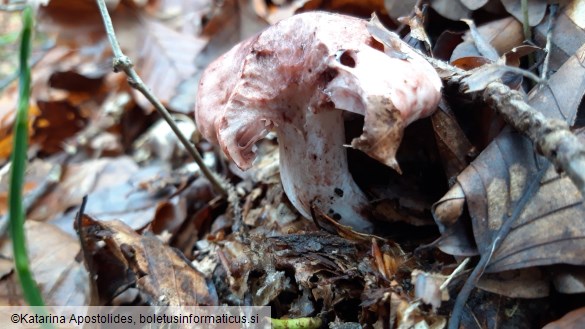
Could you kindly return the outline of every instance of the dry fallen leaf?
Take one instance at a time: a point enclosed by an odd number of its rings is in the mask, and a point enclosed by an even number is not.
[[[209,37],[196,37],[180,33],[149,17],[143,16],[140,20],[140,33],[144,33],[144,38],[133,40],[138,45],[129,45],[138,56],[134,57],[137,70],[146,85],[153,90],[159,100],[177,111],[184,113],[190,113],[194,105],[193,100],[188,103],[175,100],[174,97],[181,97],[181,93],[193,95],[197,89],[185,89],[180,87],[182,83],[193,77],[197,72],[197,68],[194,64],[197,57],[207,44]],[[134,94],[139,105],[146,109],[151,109],[152,105],[143,95],[134,90]]]
[[[583,307],[572,311],[564,315],[563,317],[544,326],[543,329],[572,329],[581,327],[585,321],[585,309]]]
[[[81,236],[84,247],[84,255],[91,277],[95,278],[95,282],[99,296],[93,296],[94,300],[104,303],[111,302],[126,290],[134,288],[138,290],[141,300],[145,303],[153,305],[184,306],[195,306],[218,305],[217,295],[213,283],[205,277],[179,252],[163,244],[157,237],[150,235],[139,235],[129,227],[120,221],[98,221],[84,214],[81,225]]]
[[[417,2],[416,0],[384,0],[384,4],[389,16],[396,20],[398,18],[404,16],[408,16],[413,10]]]
[[[6,161],[9,157],[12,151],[13,142],[12,137],[13,126],[16,110],[18,88],[16,84],[13,84],[5,89],[0,96],[0,162]],[[35,118],[40,112],[38,108],[34,103],[29,106],[29,118]],[[29,121],[29,135],[33,133],[31,121]]]
[[[37,144],[40,148],[39,152],[43,155],[50,155],[62,151],[65,147],[64,142],[81,130],[85,125],[88,119],[83,117],[79,108],[73,105],[66,100],[58,101],[39,101],[37,103],[39,107],[40,113],[34,120],[32,125],[33,133],[31,137],[31,143]]]
[[[522,24],[512,17],[508,17],[493,21],[477,27],[479,33],[489,44],[495,48],[500,55],[509,51],[513,48],[521,45],[524,39],[522,29]],[[467,31],[463,38],[465,42],[472,42],[471,31]]]
[[[187,217],[186,213],[188,205],[193,205],[197,202],[207,202],[205,198],[198,200],[188,198],[192,187],[196,191],[198,187],[194,184],[189,186],[185,192],[178,189],[183,182],[168,174],[168,166],[150,166],[141,168],[127,176],[114,182],[106,183],[109,175],[103,174],[99,179],[105,184],[94,188],[88,196],[89,200],[85,210],[89,214],[98,217],[102,220],[111,220],[116,219],[121,221],[135,230],[142,229],[154,221],[167,223],[163,225],[158,225],[166,228],[170,232],[174,232]],[[67,225],[68,219],[73,215],[70,211],[54,220],[61,225]],[[110,174],[115,175],[115,171]]]
[[[374,270],[370,267],[374,264],[364,261],[362,269],[358,265],[366,256],[367,251],[357,249],[360,245],[346,239],[322,232],[306,232],[302,234],[290,234],[271,238],[263,243],[269,251],[276,256],[274,261],[277,269],[293,268],[296,284],[311,291],[316,301],[322,299],[325,309],[329,309],[354,294],[358,293],[364,289],[364,277],[360,270]]]
[[[491,273],[483,275],[477,283],[477,287],[484,290],[502,295],[515,298],[538,298],[548,296],[550,292],[550,279],[547,275],[546,271],[541,268],[533,267],[523,269],[513,270],[496,273]]]
[[[485,5],[488,1],[489,0],[459,0],[462,4],[466,6],[469,10],[476,10],[480,8]]]
[[[536,26],[543,18],[546,12],[547,6],[547,0],[527,0],[528,16],[529,26]],[[501,0],[503,5],[509,13],[513,15],[515,18],[521,22],[523,22],[523,15],[521,3],[521,0]]]
[[[568,5],[561,9],[556,16],[551,38],[550,70],[554,72],[574,54],[585,42],[585,16],[583,12],[585,9],[585,3],[582,1],[571,1]],[[541,46],[546,44],[546,37],[548,29],[550,14],[547,19],[543,20],[534,30],[534,38]]]
[[[89,278],[87,272],[81,263],[76,260],[80,251],[79,241],[50,224],[28,220],[25,224],[25,228],[29,259],[33,276],[40,286],[46,305],[66,305],[71,306],[86,305],[89,301]],[[16,273],[14,272],[0,279],[0,305],[24,305],[25,302],[21,293]],[[8,239],[2,239],[0,243],[0,254],[2,258],[12,260],[12,245]]]
[[[431,7],[435,10],[442,16],[452,20],[459,20],[463,18],[470,18],[471,11],[459,1],[447,0],[433,0],[431,3]]]
[[[81,202],[83,196],[92,192],[100,190],[127,180],[133,172],[137,171],[137,165],[129,158],[124,156],[119,158],[92,160],[77,164],[70,164],[63,168],[63,172],[59,183],[56,188],[45,195],[40,199],[37,206],[32,209],[28,217],[30,219],[44,221],[52,219],[68,210],[72,207],[77,207]],[[70,217],[67,217],[67,223],[68,227],[64,228],[65,231],[71,231]]]
[[[473,155],[473,147],[472,145],[457,122],[453,113],[446,103],[442,101],[439,105],[440,110],[436,112],[431,118],[435,137],[440,157],[447,177],[450,181],[460,173],[468,165],[469,161]]]
[[[546,168],[544,160],[535,156],[531,143],[525,138],[510,130],[506,130],[496,138],[464,172],[456,179],[464,192],[473,225],[474,236],[480,253],[490,253],[493,240],[504,221],[512,216],[513,212],[519,211],[519,217],[515,222],[511,232],[504,239],[500,248],[494,251],[486,272],[497,272],[534,266],[561,263],[585,265],[585,259],[580,251],[585,248],[585,222],[575,219],[585,217],[585,207],[582,202],[582,197],[569,179],[556,173],[551,166],[541,179],[537,174]],[[529,104],[543,112],[548,117],[565,119],[570,123],[575,120],[580,101],[585,92],[585,47],[582,47],[549,81],[550,88],[535,89],[529,96]],[[527,194],[527,188],[536,181],[537,185],[533,194]],[[524,197],[527,202],[523,205]],[[580,136],[585,137],[581,131]]]

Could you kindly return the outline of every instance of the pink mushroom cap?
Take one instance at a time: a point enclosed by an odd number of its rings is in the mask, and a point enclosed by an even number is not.
[[[225,154],[240,168],[245,170],[251,167],[255,158],[255,143],[271,131],[276,131],[280,147],[281,178],[285,192],[298,211],[307,218],[311,217],[311,207],[316,207],[344,223],[364,232],[371,231],[372,225],[368,218],[368,200],[355,183],[348,170],[344,140],[343,110],[365,115],[364,133],[353,141],[351,146],[400,171],[394,157],[400,143],[403,129],[410,123],[433,113],[441,96],[441,80],[429,63],[394,34],[389,31],[380,38],[380,28],[364,20],[342,15],[318,12],[311,12],[293,16],[278,23],[252,38],[242,42],[208,66],[200,81],[195,112],[197,126],[205,138],[219,145]],[[377,39],[369,32],[376,29]]]

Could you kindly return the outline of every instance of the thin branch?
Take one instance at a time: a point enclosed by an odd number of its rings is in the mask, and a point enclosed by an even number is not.
[[[112,48],[114,56],[113,63],[114,72],[124,72],[128,77],[128,81],[131,87],[142,93],[161,115],[169,125],[185,148],[200,168],[205,177],[209,180],[215,190],[225,196],[229,195],[228,194],[225,187],[218,175],[211,171],[205,164],[200,154],[189,140],[184,136],[175,123],[172,117],[168,111],[143,82],[142,80],[133,68],[133,64],[129,57],[124,55],[117,40],[111,19],[106,7],[104,0],[97,0],[97,1],[104,24],[106,32]]]
[[[569,125],[564,120],[548,118],[525,102],[521,93],[499,82],[491,82],[483,93],[484,100],[494,106],[503,117],[513,128],[529,137],[535,146],[538,153],[544,156],[554,164],[556,168],[561,169],[568,175],[585,198],[585,144],[581,142],[577,136],[571,132]]]
[[[458,329],[460,321],[466,302],[481,276],[487,267],[493,255],[501,245],[512,229],[515,222],[520,216],[526,206],[538,190],[541,181],[548,169],[549,165],[547,164],[539,171],[526,188],[522,196],[511,214],[504,219],[503,224],[493,238],[489,252],[483,252],[478,263],[466,281],[462,289],[460,290],[455,302],[449,323],[448,329]]]
[[[469,262],[471,258],[469,257],[468,257],[463,260],[441,285],[439,289],[441,290],[445,290],[455,277],[465,270],[465,268]]]
[[[495,110],[500,113],[509,125],[529,138],[536,147],[536,151],[547,158],[555,167],[564,171],[578,188],[585,198],[585,145],[571,132],[568,123],[562,120],[548,118],[525,102],[522,94],[498,81],[487,83],[481,95],[484,101],[492,105]],[[511,229],[512,225],[526,204],[538,189],[541,179],[547,169],[548,165],[541,169],[526,191],[512,215],[507,218],[501,228],[493,239],[490,252],[482,255],[478,263],[458,295],[449,324],[449,329],[455,329],[459,327],[460,318],[466,302],[477,281],[481,277],[491,258]],[[471,73],[452,66],[446,62],[427,57],[428,62],[432,64],[443,80],[450,84],[459,84]]]
[[[84,259],[87,270],[90,275],[90,297],[89,306],[99,306],[100,295],[95,278],[97,272],[95,268],[95,263],[93,260],[92,255],[87,245],[86,229],[83,226],[83,217],[84,219],[86,205],[88,201],[88,196],[86,195],[82,197],[82,202],[77,213],[74,226],[77,232],[80,244],[81,251]]]
[[[549,23],[548,21],[546,40],[545,52],[545,56],[541,73],[541,79],[546,81],[548,76],[548,69],[550,57],[552,41],[552,33],[558,7],[558,4],[551,4],[550,6]]]
[[[580,191],[582,196],[585,197],[585,144],[581,142],[577,136],[571,132],[569,124],[562,120],[548,118],[525,102],[523,95],[519,92],[500,82],[496,81],[487,84],[482,94],[483,100],[493,106],[496,111],[501,114],[508,124],[528,137],[535,146],[538,154],[545,156],[559,170],[564,171]],[[443,61],[427,57],[426,58],[437,71],[443,80],[451,84],[458,84],[471,74]]]

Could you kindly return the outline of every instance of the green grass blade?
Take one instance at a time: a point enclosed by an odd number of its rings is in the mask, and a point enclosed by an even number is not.
[[[11,171],[9,193],[9,211],[10,231],[12,240],[15,265],[26,302],[32,306],[44,306],[42,296],[31,274],[26,249],[24,226],[25,215],[22,200],[23,188],[27,157],[28,137],[28,114],[31,79],[28,61],[30,56],[33,22],[32,11],[28,6],[22,13],[23,23],[19,59],[19,95],[16,119],[13,134],[13,148],[11,158]]]

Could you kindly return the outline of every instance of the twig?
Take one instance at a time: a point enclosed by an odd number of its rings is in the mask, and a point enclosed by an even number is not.
[[[471,258],[467,256],[457,267],[447,278],[441,285],[439,289],[442,290],[446,289],[452,280],[460,273],[465,270],[465,268],[469,262]]]
[[[511,215],[504,218],[504,222],[492,240],[490,251],[482,254],[478,263],[468,278],[463,287],[459,292],[455,302],[449,323],[448,329],[458,329],[462,313],[466,304],[466,302],[479,279],[484,272],[492,256],[502,243],[511,230],[515,221],[522,213],[525,207],[537,191],[541,181],[548,169],[548,164],[541,169],[531,181],[518,202]]]
[[[124,55],[117,40],[111,19],[106,7],[104,0],[97,0],[101,15],[103,19],[106,32],[114,54],[113,67],[115,72],[124,72],[128,77],[128,82],[130,86],[143,94],[162,116],[177,136],[185,148],[200,168],[205,177],[209,180],[215,190],[225,196],[229,195],[228,194],[225,187],[220,181],[219,176],[207,168],[199,153],[189,140],[184,136],[175,123],[172,117],[168,111],[143,82],[142,80],[133,68],[133,64],[129,57]]]
[[[538,153],[544,156],[558,168],[563,169],[585,198],[585,147],[571,131],[568,124],[563,120],[547,118],[540,112],[528,105],[520,92],[511,89],[502,83],[496,81],[487,84],[482,94],[483,100],[490,104],[501,114],[508,124],[518,131],[526,135],[534,144]],[[466,302],[478,279],[483,273],[493,254],[499,247],[512,228],[512,224],[519,215],[526,204],[538,189],[541,179],[548,168],[547,164],[534,178],[511,215],[505,221],[501,228],[493,239],[490,252],[482,255],[478,263],[458,295],[449,324],[449,329],[455,329],[459,327],[460,318]],[[426,57],[445,81],[456,84],[460,83],[471,73],[452,66],[446,62]]]
[[[572,133],[568,124],[563,120],[546,118],[541,112],[536,110],[526,103],[520,93],[499,82],[493,82],[488,85],[483,94],[484,100],[494,106],[507,122],[515,129],[528,136],[535,146],[538,153],[544,156],[555,165],[556,169],[562,169],[571,179],[585,198],[585,145]]]
[[[75,220],[75,227],[79,239],[81,251],[84,259],[87,270],[90,275],[90,297],[89,306],[99,306],[99,291],[97,287],[97,283],[95,279],[96,273],[94,261],[92,259],[92,255],[87,245],[87,239],[85,235],[85,231],[83,225],[83,218],[85,214],[85,208],[87,204],[88,198],[87,194],[82,198],[82,202],[77,213]]]
[[[508,124],[518,131],[526,135],[536,147],[538,154],[545,156],[557,169],[565,172],[580,191],[582,196],[585,197],[585,144],[581,142],[577,136],[572,133],[568,124],[562,120],[548,118],[525,102],[521,93],[512,89],[500,82],[492,82],[487,84],[482,94],[483,100],[492,105],[497,112],[501,114]],[[440,60],[425,57],[438,72],[442,79],[449,83],[460,84],[464,78],[469,77],[469,72],[460,69]]]
[[[558,4],[551,4],[550,7],[549,20],[547,28],[546,42],[545,51],[545,56],[542,68],[541,75],[541,79],[546,81],[548,76],[548,69],[550,57],[552,41],[552,33],[558,7]]]

